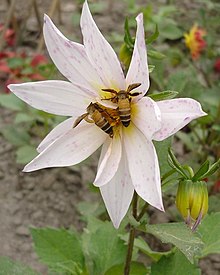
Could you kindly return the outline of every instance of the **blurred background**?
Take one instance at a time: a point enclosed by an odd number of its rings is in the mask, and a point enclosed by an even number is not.
[[[7,88],[7,84],[52,79],[64,79],[53,64],[45,48],[42,32],[43,14],[48,14],[63,34],[73,41],[82,42],[79,22],[83,0],[0,0],[0,222],[0,256],[7,256],[25,263],[42,272],[46,270],[38,261],[33,249],[29,230],[29,226],[43,226],[68,227],[73,224],[78,230],[84,226],[79,214],[88,211],[107,217],[98,191],[92,185],[96,170],[99,152],[79,165],[67,168],[54,168],[26,174],[22,172],[24,165],[37,155],[35,148],[50,130],[64,119],[31,108],[12,95]],[[126,67],[130,53],[123,50],[127,47],[124,41],[124,23],[127,16],[131,35],[135,37],[135,17],[140,12],[144,12],[146,38],[151,37],[148,48],[148,55],[151,72],[151,87],[149,93],[161,92],[166,90],[179,91],[179,97],[191,97],[199,101],[208,115],[192,123],[176,134],[173,144],[174,149],[180,161],[196,168],[207,158],[214,163],[220,156],[220,44],[219,33],[220,3],[216,0],[185,0],[181,1],[169,0],[144,1],[124,0],[120,1],[112,0],[99,1],[91,0],[89,6],[97,24],[103,34],[119,55],[123,66]],[[165,189],[164,199],[166,207],[166,214],[151,208],[148,213],[152,223],[181,220],[174,205],[176,188]],[[220,211],[219,199],[220,185],[220,175],[207,179],[210,196],[210,211]],[[213,255],[202,260],[200,264],[205,274],[215,275],[219,274],[220,266],[219,256]],[[160,247],[153,238],[151,242],[153,246]]]

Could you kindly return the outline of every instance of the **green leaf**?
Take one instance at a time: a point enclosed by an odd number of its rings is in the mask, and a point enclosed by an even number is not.
[[[12,144],[18,146],[20,146],[28,144],[30,140],[30,138],[29,134],[24,131],[24,129],[13,127],[15,126],[10,125],[9,126],[3,129],[0,129],[0,131],[6,140],[7,140]]]
[[[203,178],[209,177],[210,176],[216,172],[220,167],[220,159],[212,165],[209,169],[203,176]]]
[[[8,94],[6,94],[0,95],[0,105],[7,108],[12,110],[15,111],[21,111],[25,109],[25,103],[22,101],[12,93]]]
[[[147,271],[146,267],[142,263],[138,262],[131,262],[130,271],[129,275],[145,275],[150,274]],[[106,275],[122,275],[124,271],[124,264],[120,264],[122,265],[118,265],[114,266],[108,270],[105,274]]]
[[[88,219],[90,216],[97,217],[106,211],[103,204],[100,205],[100,202],[79,202],[81,203],[77,204],[77,209],[82,216],[83,220],[88,220]]]
[[[152,250],[144,239],[141,238],[143,237],[140,237],[136,238],[134,242],[134,246],[137,248],[143,253],[150,257],[152,260],[157,261],[163,256],[166,255],[168,255],[173,252],[172,251],[164,252],[160,252],[154,251]]]
[[[27,67],[26,67],[21,70],[21,74],[24,75],[26,75],[34,73],[34,69],[30,66],[29,66]]]
[[[165,100],[174,98],[175,97],[179,94],[178,93],[177,91],[172,91],[169,90],[165,91],[159,93],[151,94],[147,95],[154,100],[157,101]]]
[[[111,223],[107,222],[100,224],[96,230],[92,232],[87,232],[86,243],[87,248],[86,249],[88,253],[89,258],[92,262],[93,268],[92,266],[93,272],[90,274],[97,274],[102,275],[113,266],[124,263],[127,249],[123,241],[119,238],[118,234],[118,230],[114,229]]]
[[[154,65],[148,65],[149,74],[150,73],[152,73],[154,71],[155,67]]]
[[[134,44],[134,40],[131,36],[129,27],[128,18],[126,17],[124,26],[124,30],[125,34],[124,37],[124,41],[126,45],[129,48],[127,49],[133,50]]]
[[[179,39],[183,37],[183,31],[175,25],[174,24],[170,24],[164,25],[161,24],[159,25],[160,29],[161,36],[162,36],[167,39],[174,40]]]
[[[155,59],[160,60],[165,58],[166,56],[163,54],[157,51],[153,50],[148,50],[147,55],[152,58]]]
[[[184,89],[186,85],[189,80],[189,75],[184,71],[177,71],[173,73],[168,77],[168,81],[167,86],[166,84],[168,90],[179,90],[177,91],[182,92]]]
[[[0,274],[3,275],[38,275],[40,274],[36,272],[29,267],[22,264],[18,262],[12,261],[10,258],[6,257],[0,257]]]
[[[168,162],[170,166],[174,169],[186,179],[188,178],[188,177],[180,163],[179,163],[177,159],[170,148],[169,150],[168,148]]]
[[[210,254],[216,253],[220,254],[220,212],[216,212],[218,213],[212,213],[204,218],[199,226],[197,231],[205,245],[201,252],[200,258]]]
[[[15,118],[15,121],[14,121],[16,124],[29,122],[33,122],[34,118],[29,114],[25,113],[18,113]]]
[[[37,156],[37,152],[35,148],[36,147],[34,147],[30,145],[25,145],[20,147],[19,147],[17,151],[16,152],[16,162],[21,164],[25,164],[32,160],[33,158]]]
[[[203,243],[196,233],[192,233],[192,231],[183,223],[163,223],[165,224],[148,225],[146,228],[146,232],[151,234],[158,238],[164,243],[170,243],[176,246],[187,258],[192,264],[194,260],[194,256],[199,254],[204,244]]]
[[[168,163],[168,150],[171,146],[172,137],[168,138],[163,141],[154,141],[154,143],[156,150],[159,161],[159,163],[161,174],[162,176],[170,170],[170,167]]]
[[[208,211],[209,213],[216,212],[220,212],[220,193],[219,193],[209,196],[209,207]]]
[[[36,228],[31,228],[31,232],[34,243],[35,250],[41,261],[48,266],[51,270],[65,274],[70,274],[74,275],[81,274],[84,266],[84,256],[82,250],[81,243],[78,234],[74,232],[63,229],[44,228],[40,229]]]
[[[168,256],[163,256],[157,263],[153,263],[151,269],[151,275],[187,275],[200,275],[201,273],[200,269],[194,265],[189,262],[186,258],[181,252],[177,250],[175,253]]]
[[[197,181],[204,178],[204,174],[209,170],[209,162],[207,159],[201,166],[197,172],[195,174],[192,179],[193,181]]]
[[[11,57],[13,58],[9,58],[7,61],[8,65],[11,69],[15,69],[23,66],[24,64],[24,59],[20,57]]]
[[[159,34],[158,25],[156,24],[154,33],[146,39],[146,44],[150,44],[158,38]]]

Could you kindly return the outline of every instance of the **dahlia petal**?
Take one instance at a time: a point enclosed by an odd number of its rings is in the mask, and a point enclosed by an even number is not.
[[[145,39],[143,21],[143,14],[139,14],[136,18],[137,24],[137,29],[135,43],[132,57],[129,69],[126,77],[126,81],[127,85],[129,85],[133,83],[141,83],[142,85],[136,89],[131,92],[133,92],[136,90],[142,94],[134,98],[134,101],[136,101],[144,95],[148,91],[150,83],[149,80],[149,75],[147,59],[147,51],[145,41]]]
[[[121,144],[121,140],[119,135],[114,135],[113,139],[109,138],[110,142],[109,144],[108,142],[108,146],[105,151],[105,155],[101,158],[99,159],[102,159],[99,165],[94,183],[93,182],[94,185],[99,187],[106,184],[107,183],[112,179],[118,169],[119,164],[121,157],[121,150],[122,152]]]
[[[69,80],[74,83],[77,83],[95,92],[93,86],[98,84],[102,84],[100,78],[92,66],[87,56],[83,45],[73,42],[69,40],[58,30],[49,17],[46,14],[44,17],[44,26],[43,30],[45,42],[49,53],[51,58],[61,73]]]
[[[81,28],[83,36],[83,41],[87,55],[99,75],[105,86],[102,88],[110,88],[115,87],[118,89],[125,89],[125,80],[123,72],[118,59],[114,51],[110,45],[103,36],[96,25],[93,19],[88,6],[87,1],[85,1],[82,11],[81,20],[80,25],[81,23]]]
[[[87,92],[80,89],[71,83],[65,81],[55,80],[44,81],[32,82],[20,84],[10,84],[8,87],[15,95],[33,107],[46,112],[59,115],[70,116],[78,116],[82,114],[91,101],[91,97],[87,93]]]
[[[133,196],[134,190],[129,173],[127,162],[125,154],[123,153],[120,161],[118,170],[112,179],[106,184],[100,187],[101,194],[105,204],[107,210],[110,217],[115,228],[119,227],[122,220],[127,212]]]
[[[69,166],[77,164],[84,160],[88,157],[100,147],[104,142],[107,137],[106,133],[105,133],[94,124],[90,124],[86,122],[82,121],[77,127],[70,130],[52,143],[34,159],[30,163],[26,165],[23,171],[28,172],[35,171],[43,168],[54,167],[58,167]]]
[[[161,114],[159,109],[157,105],[151,98],[147,97],[143,97],[142,99],[137,102],[134,106],[132,110],[131,119],[132,121],[135,125],[146,137],[147,138],[151,140],[154,133],[158,131],[161,127]]]
[[[52,143],[63,135],[67,132],[73,128],[73,126],[75,119],[75,118],[70,117],[72,118],[67,119],[56,126],[42,141],[37,148],[37,151],[40,153],[47,147]]]
[[[161,112],[161,118],[162,126],[160,130],[156,133],[154,134],[153,139],[159,141],[164,140],[178,131],[194,119],[201,117],[206,115],[206,113],[202,111],[202,109],[200,103],[193,99],[187,98],[181,98],[177,99],[167,100],[162,101],[158,101],[157,104]]]
[[[144,135],[132,124],[128,129],[124,128],[124,142],[125,150],[127,155],[128,165],[132,181],[134,188],[139,196],[144,200],[153,206],[163,211],[163,207],[161,189],[160,173],[158,160],[156,152],[152,142],[146,139]]]

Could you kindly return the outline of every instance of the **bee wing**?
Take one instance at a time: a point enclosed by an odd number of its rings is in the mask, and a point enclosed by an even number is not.
[[[82,120],[88,116],[88,113],[84,113],[86,114],[83,114],[76,119],[73,125],[73,128],[75,128]]]

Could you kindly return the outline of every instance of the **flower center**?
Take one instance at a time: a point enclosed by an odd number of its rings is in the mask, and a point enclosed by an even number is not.
[[[91,102],[87,108],[87,112],[76,119],[73,127],[76,127],[83,119],[90,123],[94,123],[106,133],[111,137],[113,137],[114,133],[118,127],[122,123],[123,127],[128,127],[130,123],[131,119],[131,98],[140,94],[139,92],[130,93],[132,90],[140,86],[140,83],[135,83],[128,86],[127,90],[119,90],[118,92],[113,89],[103,89],[101,90],[107,93],[111,93],[109,98],[103,98],[100,100],[109,100],[113,103],[118,104],[116,109],[104,106],[98,102],[93,103]]]

